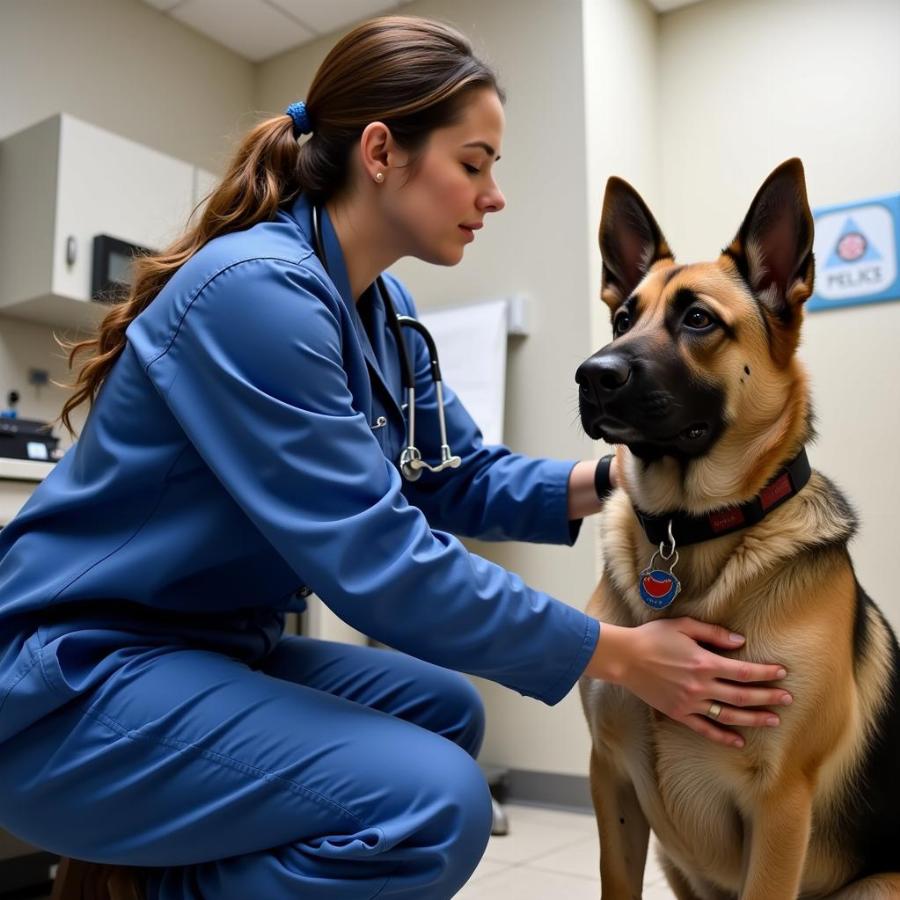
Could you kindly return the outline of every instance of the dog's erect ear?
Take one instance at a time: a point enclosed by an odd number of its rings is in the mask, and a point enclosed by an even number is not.
[[[772,354],[784,364],[796,348],[799,337],[802,304],[812,294],[814,275],[813,239],[814,224],[807,197],[803,166],[799,159],[792,157],[772,172],[759,190],[735,238],[723,253],[732,259],[770,321],[780,332]]]
[[[599,243],[603,263],[601,297],[613,310],[628,297],[653,264],[660,259],[675,259],[657,223],[643,199],[628,183],[618,177],[611,177],[607,182],[599,230]]]

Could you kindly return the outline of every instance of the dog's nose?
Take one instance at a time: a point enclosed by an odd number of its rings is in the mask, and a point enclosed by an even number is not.
[[[632,369],[630,361],[620,354],[599,354],[589,358],[579,366],[576,372],[576,381],[584,393],[594,402],[619,390],[626,385],[630,378]]]

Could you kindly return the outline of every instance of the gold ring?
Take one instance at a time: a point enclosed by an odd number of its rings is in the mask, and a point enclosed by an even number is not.
[[[707,716],[714,719],[718,719],[722,711],[722,707],[719,703],[713,702],[710,706],[708,711]]]

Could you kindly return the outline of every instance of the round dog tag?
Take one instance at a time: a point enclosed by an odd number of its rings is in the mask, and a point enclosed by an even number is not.
[[[643,601],[652,608],[657,610],[666,608],[672,603],[680,591],[681,587],[679,580],[670,572],[649,567],[641,572],[639,582],[639,592]]]

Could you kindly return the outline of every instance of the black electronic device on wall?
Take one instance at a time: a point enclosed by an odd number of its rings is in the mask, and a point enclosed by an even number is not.
[[[91,274],[91,295],[94,300],[109,303],[119,302],[127,298],[133,279],[133,261],[135,257],[150,254],[153,250],[104,234],[93,237],[93,256]]]

